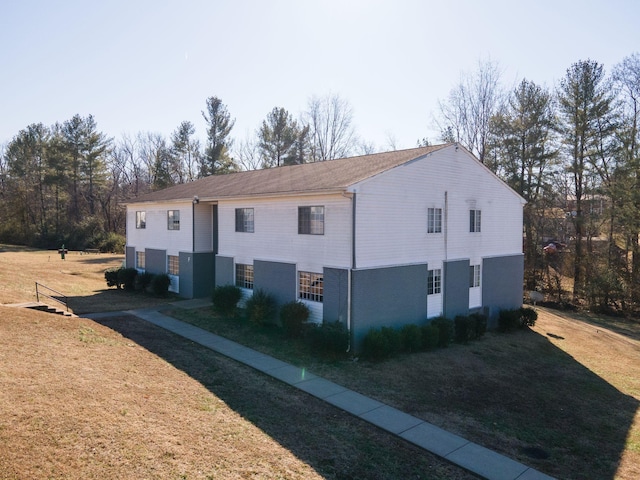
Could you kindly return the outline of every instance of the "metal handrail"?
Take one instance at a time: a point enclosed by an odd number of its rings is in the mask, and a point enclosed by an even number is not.
[[[66,295],[38,282],[35,282],[36,288],[36,298],[39,303],[39,296],[43,296],[60,303],[65,306],[66,310],[69,311],[68,303],[68,299]],[[60,299],[48,294],[49,293],[40,292],[38,287],[40,287],[56,294],[64,299],[64,301]]]

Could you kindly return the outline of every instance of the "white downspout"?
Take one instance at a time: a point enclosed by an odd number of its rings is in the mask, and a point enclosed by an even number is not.
[[[351,251],[351,265],[348,270],[347,297],[347,318],[348,344],[346,352],[351,352],[351,332],[352,310],[352,272],[356,265],[355,241],[356,241],[355,235],[356,223],[356,193],[354,192],[347,196],[344,192],[343,196],[351,199],[352,207],[351,243],[350,249]]]
[[[444,260],[447,261],[448,259],[448,193],[446,190],[444,193]]]

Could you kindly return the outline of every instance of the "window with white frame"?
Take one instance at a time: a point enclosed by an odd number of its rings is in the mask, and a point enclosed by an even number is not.
[[[173,275],[179,275],[179,256],[172,255],[168,255],[167,258],[167,270],[168,274]]]
[[[442,233],[442,208],[428,208],[428,233]]]
[[[481,275],[481,265],[470,265],[469,274],[469,288],[480,287]]]
[[[145,269],[145,252],[143,251],[137,251],[136,254],[136,268],[141,269]]]
[[[440,294],[441,292],[441,286],[442,278],[441,269],[435,269],[431,270],[428,270],[427,283],[427,295]]]
[[[473,233],[481,232],[481,210],[477,210],[473,209],[469,211],[470,213],[469,220],[470,218],[470,229],[469,231]]]
[[[254,208],[235,208],[235,231],[239,232],[254,233]]]
[[[323,302],[323,274],[300,271],[298,275],[299,277],[299,298],[301,299],[319,302]]]
[[[168,230],[180,230],[180,211],[178,210],[168,210],[167,214],[168,226]]]
[[[241,288],[250,289],[254,289],[254,270],[253,265],[243,264],[236,264],[236,286]]]
[[[144,211],[136,211],[136,228],[139,229],[145,229],[146,227],[146,212]]]
[[[324,206],[305,206],[298,208],[298,234],[324,235]]]

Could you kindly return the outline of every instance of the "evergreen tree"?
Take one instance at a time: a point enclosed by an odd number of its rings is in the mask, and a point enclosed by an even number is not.
[[[259,144],[262,160],[262,167],[265,168],[296,163],[296,143],[299,134],[297,123],[292,118],[290,114],[283,108],[275,107],[267,116],[258,132]]]
[[[584,243],[588,225],[587,220],[588,210],[585,210],[585,200],[588,194],[592,193],[593,172],[590,168],[590,157],[596,154],[596,148],[600,137],[599,122],[603,122],[611,110],[613,98],[610,87],[606,84],[603,66],[594,61],[587,60],[575,63],[567,71],[560,84],[558,95],[560,119],[560,131],[568,160],[567,169],[572,178],[572,191],[574,208],[571,217],[575,232],[574,281],[574,302],[584,295],[585,287],[585,268],[588,264]]]
[[[193,138],[195,131],[194,125],[188,121],[183,121],[175,131],[171,135],[172,148],[172,153],[174,157],[174,162],[172,168],[172,175],[176,183],[181,183],[193,181],[197,177],[196,172],[196,166],[199,156],[199,152],[200,146],[198,140]]]
[[[617,137],[620,144],[620,155],[623,165],[620,169],[619,196],[621,205],[620,212],[620,224],[627,248],[631,253],[631,260],[627,277],[627,282],[630,286],[630,299],[633,304],[640,305],[640,54],[636,53],[623,59],[620,64],[616,65],[613,71],[613,80],[620,93],[621,107],[621,121],[617,133]]]
[[[214,174],[228,173],[237,169],[232,157],[230,155],[230,149],[232,145],[232,140],[228,137],[236,121],[232,120],[227,108],[218,97],[209,97],[206,101],[207,110],[202,112],[202,114],[207,124],[207,142],[201,163],[199,176],[202,177]]]
[[[491,129],[493,137],[494,153],[498,170],[507,183],[527,201],[524,209],[526,280],[528,284],[527,288],[533,290],[537,288],[540,250],[539,246],[543,236],[545,210],[552,195],[550,182],[557,151],[554,136],[556,126],[551,93],[532,82],[523,80],[508,98],[504,109],[492,119]]]

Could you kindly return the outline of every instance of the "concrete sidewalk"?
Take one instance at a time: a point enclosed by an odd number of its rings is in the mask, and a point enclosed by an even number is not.
[[[255,369],[324,401],[434,454],[483,478],[490,480],[549,480],[551,477],[520,463],[387,405],[317,376],[312,373],[191,325],[164,315],[156,308],[126,311],[122,313],[130,314],[163,328]],[[173,307],[184,308],[196,308],[212,304],[208,301],[200,300],[188,300],[169,304]],[[108,312],[98,314],[82,315],[86,318],[97,319],[116,315],[121,312]]]

